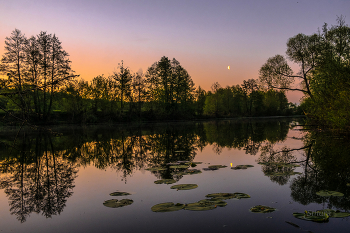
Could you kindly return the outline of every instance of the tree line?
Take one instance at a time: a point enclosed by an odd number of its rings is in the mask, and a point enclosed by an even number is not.
[[[55,35],[42,32],[38,35],[28,38],[19,30],[15,28],[10,37],[5,38],[5,50],[0,65],[0,71],[3,76],[0,80],[0,111],[10,123],[17,122],[32,122],[45,124],[54,122],[81,123],[111,122],[141,120],[175,120],[214,117],[266,116],[275,115],[287,115],[295,113],[296,107],[289,103],[283,90],[264,89],[256,80],[250,79],[239,85],[223,88],[215,81],[210,91],[203,90],[200,86],[196,87],[191,77],[175,58],[171,60],[164,56],[158,61],[153,63],[145,73],[141,72],[134,73],[121,62],[115,72],[107,77],[103,75],[96,76],[90,82],[80,79],[71,68],[71,62],[68,53],[62,48],[61,43]]]

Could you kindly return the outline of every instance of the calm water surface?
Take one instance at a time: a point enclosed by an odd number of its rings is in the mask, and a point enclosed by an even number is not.
[[[164,232],[316,232],[349,232],[350,218],[330,218],[328,222],[318,223],[295,218],[292,213],[328,209],[350,212],[350,189],[347,185],[350,181],[350,151],[348,139],[323,133],[305,131],[296,119],[277,119],[271,120],[219,121],[218,122],[158,124],[136,127],[97,127],[62,129],[56,130],[60,134],[34,133],[21,132],[15,141],[15,135],[2,133],[0,152],[0,232]],[[157,204],[168,202],[187,204],[205,199],[207,194],[220,192],[231,193],[238,192],[248,194],[252,198],[232,199],[225,200],[228,205],[205,211],[180,210],[173,212],[152,212],[151,207]],[[166,164],[179,161],[202,162],[191,169],[201,170],[199,174],[186,175],[180,174],[187,168],[172,168]],[[132,205],[115,208],[106,207],[102,204],[109,199],[133,199]],[[277,209],[270,213],[252,213],[249,208],[263,204]],[[344,193],[342,197],[321,197],[315,193],[321,190],[330,190]],[[169,188],[178,184],[198,184],[197,188],[189,190],[178,190]],[[117,191],[129,192],[131,196],[113,197],[108,194]],[[175,184],[154,184],[158,179],[175,179]],[[211,165],[223,165],[227,167],[216,170],[203,170]],[[246,169],[235,170],[230,168],[239,165],[254,165]],[[145,169],[162,166],[166,170],[150,171]],[[282,163],[300,166],[281,166]]]

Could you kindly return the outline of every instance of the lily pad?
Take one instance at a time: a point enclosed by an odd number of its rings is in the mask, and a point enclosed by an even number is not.
[[[206,197],[211,198],[213,198],[222,199],[222,200],[235,198],[235,194],[233,193],[214,193],[206,195]]]
[[[339,192],[334,191],[322,190],[318,192],[316,192],[316,196],[317,195],[324,197],[335,196],[339,197],[344,196],[344,194]]]
[[[173,165],[171,166],[170,167],[170,168],[175,169],[185,169],[189,167],[189,165]]]
[[[202,164],[202,162],[187,162],[187,164],[194,164],[199,165],[197,164]]]
[[[210,165],[212,166],[208,166],[208,168],[204,168],[202,169],[207,171],[210,170],[218,170],[220,168],[224,168],[228,166],[222,165]]]
[[[188,190],[197,188],[199,186],[196,184],[181,184],[177,185],[171,186],[171,189],[184,190]]]
[[[163,167],[150,167],[152,168],[148,168],[144,170],[153,171],[158,171],[167,170],[167,168]]]
[[[109,195],[111,196],[123,196],[132,195],[130,193],[124,192],[114,192]]]
[[[168,163],[165,165],[179,165],[181,164],[176,162],[174,163]]]
[[[216,206],[223,207],[227,205],[227,202],[223,201],[222,199],[212,198],[210,199],[205,199],[198,201],[201,202],[206,202],[204,203],[210,202],[214,205]]]
[[[212,193],[214,194],[209,194],[205,196],[208,197],[220,199],[222,199],[222,200],[235,198],[238,199],[245,198],[249,198],[251,197],[247,194],[243,193]]]
[[[177,161],[177,163],[182,164],[187,164],[191,162],[189,161]]]
[[[198,202],[186,204],[184,208],[185,210],[198,211],[202,211],[215,209],[218,206],[213,203],[209,201],[205,201],[203,200]]]
[[[303,213],[293,213],[293,216],[300,219],[309,221],[318,222],[327,222],[329,218],[328,214],[324,212],[320,212],[318,211],[314,212],[310,211],[306,211]]]
[[[210,171],[219,170],[217,168],[201,168],[205,171]]]
[[[234,193],[235,197],[235,198],[239,199],[244,198],[250,198],[250,195],[243,193]]]
[[[103,203],[104,206],[112,208],[117,208],[125,206],[130,205],[133,203],[133,200],[129,199],[123,199],[119,201],[116,199],[110,199],[112,200],[108,200]]]
[[[178,175],[190,175],[202,173],[200,170],[196,169],[186,169],[186,170],[182,172],[176,173]]]
[[[151,209],[154,212],[168,212],[177,211],[183,209],[185,205],[179,203],[175,204],[172,202],[168,202],[166,203],[162,203],[152,206]]]
[[[275,211],[276,209],[271,207],[260,205],[258,205],[253,207],[249,210],[252,212],[257,213],[269,213]]]
[[[172,179],[162,179],[160,180],[154,181],[155,184],[171,184],[176,183],[176,180]]]
[[[231,169],[238,170],[243,169],[247,169],[249,167],[255,167],[252,165],[238,165],[235,167],[231,167]]]
[[[222,165],[210,165],[212,166],[208,166],[208,168],[213,169],[214,168],[215,169],[224,168],[228,166]]]
[[[327,209],[322,209],[324,210],[319,210],[316,212],[323,212],[327,214],[331,218],[342,218],[350,216],[350,213],[348,212],[342,212],[337,210]]]

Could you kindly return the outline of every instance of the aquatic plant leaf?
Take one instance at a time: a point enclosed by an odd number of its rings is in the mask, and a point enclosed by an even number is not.
[[[212,166],[208,166],[208,168],[212,169],[215,168],[213,169],[217,168],[216,169],[228,167],[224,165],[210,165]]]
[[[206,197],[211,198],[222,199],[222,200],[235,198],[238,199],[245,198],[249,198],[251,197],[247,194],[243,193],[214,193],[206,195]]]
[[[336,196],[340,197],[345,195],[344,194],[339,192],[334,191],[322,190],[318,192],[315,192],[317,193],[315,194],[323,197]]]
[[[197,188],[199,186],[196,184],[181,184],[177,185],[171,186],[171,189],[184,190],[188,190]]]
[[[198,174],[202,173],[200,170],[196,169],[186,169],[186,170],[175,174],[180,175],[189,175]]]
[[[326,209],[322,209],[324,210],[319,210],[316,212],[323,212],[327,214],[331,218],[342,218],[350,216],[350,213],[346,212],[342,212],[338,210]]]
[[[335,212],[329,217],[336,218],[342,218],[350,216],[350,213],[346,212]]]
[[[171,184],[176,183],[176,180],[172,179],[162,179],[160,180],[154,181],[155,184]]]
[[[202,170],[207,171],[211,171],[218,170],[218,168],[202,168]]]
[[[132,195],[130,193],[124,192],[114,192],[109,194],[111,195],[109,196],[121,196]]]
[[[177,153],[184,153],[186,151],[182,150],[178,150],[173,152]]]
[[[170,168],[175,169],[185,169],[189,167],[189,165],[173,165],[171,166],[170,167]]]
[[[249,167],[255,167],[252,165],[238,165],[235,167],[231,167],[231,169],[238,170],[243,169],[247,169]]]
[[[204,199],[197,202],[205,202],[205,203],[209,202],[216,206],[223,207],[227,205],[227,202],[223,201],[222,199],[213,198],[209,199]]]
[[[144,170],[153,171],[158,171],[167,170],[167,168],[163,167],[150,167],[152,168],[148,168]]]
[[[213,198],[220,199],[222,200],[235,198],[237,196],[233,193],[211,193],[213,194],[209,194],[204,197]]]
[[[320,222],[327,222],[329,219],[329,217],[327,213],[323,212],[315,211],[317,212],[308,211],[303,212],[305,213],[293,213],[293,216],[300,219],[309,221]]]
[[[234,193],[235,197],[233,197],[239,199],[244,198],[250,198],[250,195],[243,193]]]
[[[182,164],[187,164],[191,162],[189,161],[177,161],[177,163]]]
[[[151,210],[154,212],[168,212],[177,211],[183,209],[185,205],[179,203],[175,204],[172,202],[166,202],[168,203],[163,203],[157,204],[151,207]]]
[[[187,164],[194,164],[199,165],[197,164],[202,164],[202,162],[187,162]]]
[[[186,204],[184,208],[185,210],[198,211],[202,211],[215,209],[217,207],[216,205],[209,201],[203,201],[203,200],[198,202]]]
[[[250,210],[251,212],[258,213],[269,213],[275,211],[276,209],[271,207],[260,205],[256,205],[258,206],[251,207]]]
[[[112,208],[117,208],[125,206],[130,205],[133,203],[133,200],[129,199],[123,199],[119,201],[116,199],[110,199],[112,200],[108,200],[103,203],[104,206]]]
[[[174,162],[176,163],[172,162],[174,163],[168,163],[165,165],[180,165],[180,163]]]
[[[208,168],[204,168],[202,169],[206,171],[211,170],[218,170],[220,168],[224,168],[228,166],[222,165],[210,165],[212,166],[208,166]]]

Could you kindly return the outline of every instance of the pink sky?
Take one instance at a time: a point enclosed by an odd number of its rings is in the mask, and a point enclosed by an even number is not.
[[[121,1],[103,0],[99,1],[67,0],[56,1],[46,0],[12,0],[10,1],[0,1],[0,41],[4,46],[5,37],[10,35],[15,28],[19,29],[27,36],[36,35],[43,31],[55,34],[60,40],[64,49],[70,54],[73,69],[85,80],[90,80],[95,76],[103,74],[107,76],[116,70],[121,60],[135,73],[140,69],[144,71],[163,56],[177,59],[184,68],[188,71],[196,85],[208,90],[214,82],[219,82],[222,87],[240,84],[246,79],[258,79],[258,71],[268,58],[278,54],[285,55],[286,43],[289,38],[299,33],[310,34],[316,32],[324,23],[335,24],[337,16],[349,16],[350,0],[276,0],[264,1],[242,0],[231,1],[227,0],[213,1],[199,0],[188,1],[180,0],[176,1],[156,0],[144,1],[140,0]],[[298,102],[301,94],[288,94],[289,101]],[[0,57],[4,50],[0,48]],[[226,66],[232,67],[229,71]]]

